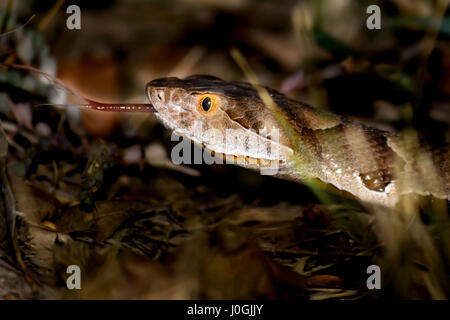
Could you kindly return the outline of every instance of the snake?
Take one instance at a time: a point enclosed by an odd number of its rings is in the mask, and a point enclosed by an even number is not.
[[[306,184],[317,182],[367,203],[395,206],[402,195],[415,194],[449,200],[450,180],[449,146],[445,146],[438,149],[424,146],[417,139],[381,130],[349,118],[297,101],[271,88],[238,81],[226,81],[210,75],[195,75],[184,78],[167,77],[150,81],[146,86],[146,94],[154,108],[156,116],[167,128],[207,150],[213,156],[252,170],[276,168],[274,176]]]

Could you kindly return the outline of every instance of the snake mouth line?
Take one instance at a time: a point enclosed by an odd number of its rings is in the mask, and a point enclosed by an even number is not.
[[[202,143],[201,148],[211,153],[212,157],[220,158],[227,163],[240,164],[245,164],[257,166],[261,168],[265,167],[269,167],[272,165],[282,165],[286,162],[280,159],[276,160],[272,159],[258,158],[248,156],[240,155],[232,155],[216,152],[208,148]],[[198,145],[195,141],[194,143]]]
[[[253,167],[257,169],[272,168],[278,168],[286,163],[283,159],[268,159],[260,157],[259,158],[242,155],[227,154],[215,151],[207,147],[204,143],[197,141],[179,133],[175,132],[176,133],[184,138],[186,138],[197,146],[210,153],[212,157],[223,160],[223,163],[230,164],[234,164],[248,166]]]

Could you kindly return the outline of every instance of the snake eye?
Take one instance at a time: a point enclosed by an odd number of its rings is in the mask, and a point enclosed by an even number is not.
[[[209,94],[205,94],[201,96],[200,96],[198,100],[197,101],[197,108],[200,113],[208,116],[212,115],[218,110],[219,106],[219,99],[217,96]]]
[[[210,97],[205,97],[202,101],[201,105],[203,110],[206,112],[208,112],[210,109],[212,104],[211,99]]]

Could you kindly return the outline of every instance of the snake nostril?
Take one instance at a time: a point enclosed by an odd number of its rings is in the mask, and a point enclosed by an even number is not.
[[[162,90],[158,88],[154,88],[151,94],[155,99],[161,102],[164,102],[165,95],[163,90]]]

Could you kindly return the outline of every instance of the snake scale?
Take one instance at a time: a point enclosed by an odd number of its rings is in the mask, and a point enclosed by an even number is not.
[[[153,80],[147,84],[146,91],[148,98],[155,109],[157,118],[167,127],[179,135],[201,145],[215,156],[233,160],[239,165],[251,169],[260,169],[275,162],[279,165],[275,176],[300,182],[317,181],[331,185],[366,202],[392,206],[396,204],[402,194],[413,193],[449,200],[450,182],[449,146],[435,150],[418,145],[414,139],[405,139],[400,136],[374,128],[338,115],[315,108],[292,99],[270,88],[263,87],[279,112],[278,116],[261,97],[260,91],[249,83],[225,81],[212,76],[197,75],[181,79],[171,77]],[[225,139],[227,132],[233,132],[234,140]],[[273,132],[278,133],[275,140]],[[272,152],[274,146],[278,152]]]

